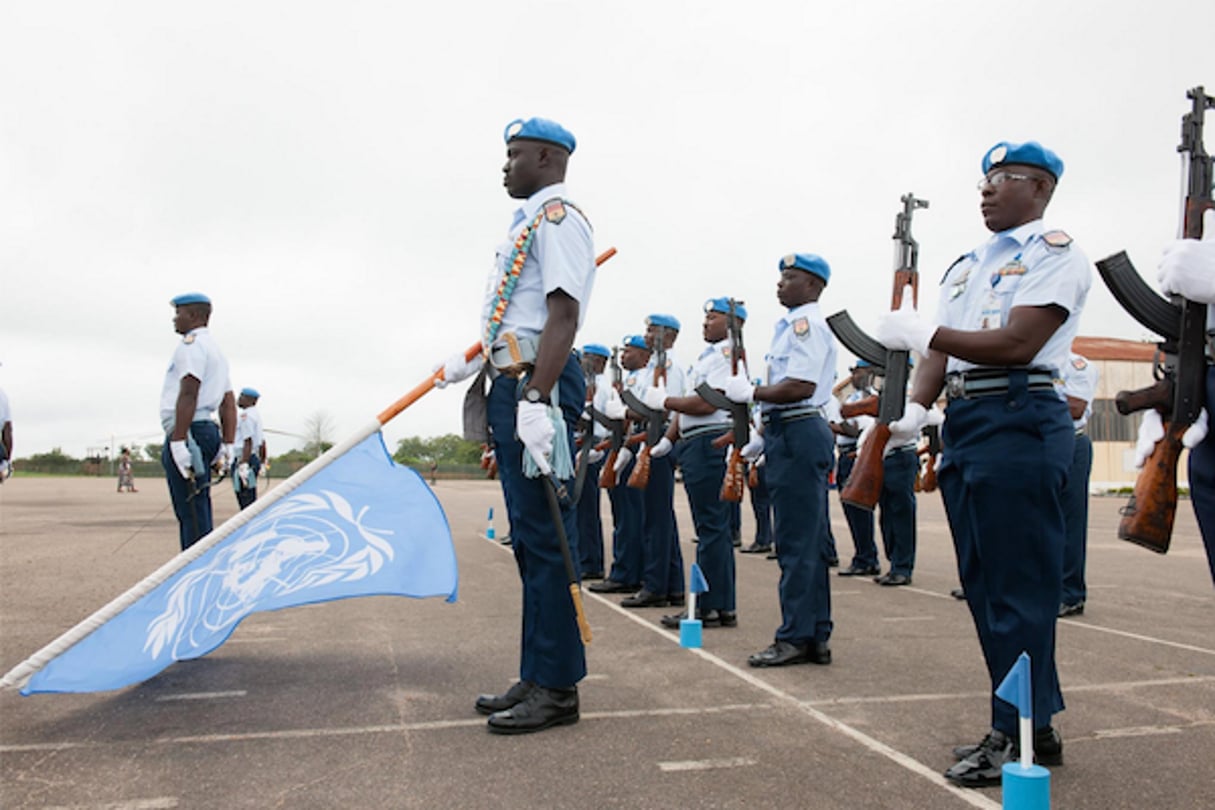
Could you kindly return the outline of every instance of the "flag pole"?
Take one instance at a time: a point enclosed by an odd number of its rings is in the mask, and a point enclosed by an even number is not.
[[[67,631],[0,677],[0,690],[21,687],[40,669],[159,586],[172,576],[249,522],[373,434],[432,389],[444,377],[441,367],[380,413],[377,417],[287,478],[279,485],[213,530],[190,547],[176,555],[142,580]],[[464,351],[465,361],[471,361],[482,349],[479,341]],[[597,267],[616,253],[614,246],[595,259]]]

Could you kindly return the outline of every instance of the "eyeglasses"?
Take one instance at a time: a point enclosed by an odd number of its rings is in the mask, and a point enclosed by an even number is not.
[[[1001,170],[983,178],[978,182],[976,187],[981,190],[987,186],[997,187],[1010,180],[1036,180],[1033,176],[1005,171]]]

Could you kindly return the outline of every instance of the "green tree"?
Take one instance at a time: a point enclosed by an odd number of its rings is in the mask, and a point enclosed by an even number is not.
[[[149,443],[144,445],[143,450],[146,457],[150,460],[156,461],[160,460],[163,448],[163,443]]]
[[[427,464],[434,462],[441,464],[475,464],[480,460],[481,450],[479,443],[467,441],[455,434],[447,434],[442,436],[426,438],[414,436],[400,440],[393,458],[398,464],[409,465]]]
[[[318,457],[333,446],[333,435],[335,428],[332,417],[324,410],[315,413],[306,420],[304,431],[306,442],[304,450],[312,458]]]

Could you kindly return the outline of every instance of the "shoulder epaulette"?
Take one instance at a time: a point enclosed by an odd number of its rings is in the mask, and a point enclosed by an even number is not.
[[[1056,248],[1065,248],[1069,246],[1073,240],[1065,231],[1059,230],[1052,230],[1042,234],[1042,239],[1048,246]]]

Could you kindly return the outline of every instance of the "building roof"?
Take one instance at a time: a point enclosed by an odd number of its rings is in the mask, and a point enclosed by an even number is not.
[[[1079,336],[1073,341],[1072,350],[1090,360],[1126,361],[1152,362],[1158,346],[1153,342],[1135,341],[1106,337],[1087,337]]]

